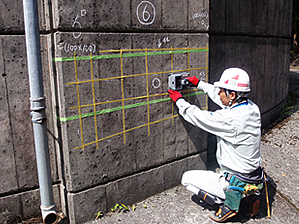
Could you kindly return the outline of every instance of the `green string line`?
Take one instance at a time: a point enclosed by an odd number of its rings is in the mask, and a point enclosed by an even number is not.
[[[189,49],[189,51],[187,50],[180,50],[170,51],[152,52],[148,52],[147,55],[150,56],[155,55],[159,55],[176,54],[192,53],[205,52],[209,51],[209,49]],[[93,61],[94,60],[105,59],[120,58],[120,54],[112,54],[108,55],[96,55],[92,56]],[[52,58],[52,61],[59,62],[74,61],[74,57],[56,57]],[[122,55],[123,58],[132,57],[136,57],[145,56],[145,53],[141,53],[143,52],[139,53],[126,53]],[[91,60],[91,57],[89,56],[79,56],[81,57],[76,57],[76,60]]]
[[[96,115],[99,115],[112,112],[118,111],[123,109],[122,105],[118,107],[111,108],[109,109],[105,109],[100,111],[96,111]],[[80,119],[79,115],[67,117],[58,117],[56,114],[56,119],[63,122],[74,120]],[[147,105],[147,102],[142,102],[141,103],[131,104],[129,105],[125,105],[124,109],[128,109],[137,107]],[[166,98],[149,101],[149,104],[153,104],[168,101],[172,99],[168,97]],[[201,92],[196,92],[182,95],[185,97],[188,96],[192,96],[204,94],[204,93],[200,91]],[[82,114],[81,117],[82,118],[84,118],[94,116],[94,112],[89,112],[91,113]]]

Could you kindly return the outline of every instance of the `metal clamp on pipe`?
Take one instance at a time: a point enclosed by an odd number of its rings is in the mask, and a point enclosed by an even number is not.
[[[30,98],[30,103],[31,101],[30,108],[31,112],[30,114],[32,118],[32,122],[41,124],[46,118],[45,111],[46,107],[45,102],[45,97],[39,97],[37,98]]]
[[[30,97],[29,99],[31,103],[30,108],[31,111],[38,111],[45,110],[46,108],[45,101],[46,97],[42,96],[44,97],[35,97],[37,98]]]

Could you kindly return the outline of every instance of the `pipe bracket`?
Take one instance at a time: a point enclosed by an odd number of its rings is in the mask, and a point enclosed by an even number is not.
[[[32,118],[32,122],[34,123],[41,124],[45,119],[46,121],[45,108],[46,110],[45,101],[45,97],[37,97],[35,98],[31,97],[30,100],[31,103],[30,108],[31,112],[30,114]]]
[[[47,98],[43,97],[36,97],[34,98],[33,97],[29,98],[29,99],[31,103],[30,108],[31,111],[40,111],[46,109],[45,100]]]

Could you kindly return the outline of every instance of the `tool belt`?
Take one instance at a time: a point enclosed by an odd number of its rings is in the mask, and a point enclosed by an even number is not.
[[[261,178],[253,178],[255,179],[250,178],[240,175],[236,175],[228,173],[225,173],[225,179],[229,182],[229,186],[224,189],[224,194],[225,192],[226,198],[224,204],[230,208],[232,210],[236,210],[234,211],[238,212],[240,203],[242,198],[242,197],[246,197],[252,194],[260,194],[260,192],[263,188],[263,184],[266,179],[265,179],[263,175],[263,171],[261,169]]]

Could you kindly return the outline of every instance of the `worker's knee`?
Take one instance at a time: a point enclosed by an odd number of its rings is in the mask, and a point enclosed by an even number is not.
[[[196,170],[189,170],[184,173],[181,180],[182,185],[186,187],[187,186],[190,184],[191,184],[195,186],[199,186],[202,181],[206,179],[204,174],[208,171]]]
[[[189,180],[190,172],[191,171],[188,171],[184,173],[181,180],[181,184],[186,187],[190,182]]]

